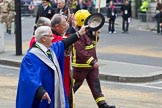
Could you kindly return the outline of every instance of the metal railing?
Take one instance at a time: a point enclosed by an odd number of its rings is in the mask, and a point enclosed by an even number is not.
[[[155,20],[154,15],[155,17],[155,13],[148,12],[144,13],[143,13],[139,11],[138,12],[138,19],[139,19],[143,22],[154,22]]]

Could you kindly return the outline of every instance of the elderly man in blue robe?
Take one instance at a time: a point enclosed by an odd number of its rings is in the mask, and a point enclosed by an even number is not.
[[[86,27],[88,26],[82,26],[82,28],[77,32],[71,35],[70,37],[58,42],[54,43],[52,43],[52,38],[53,40],[51,28],[47,26],[42,26],[37,28],[35,32],[36,42],[34,46],[28,50],[27,54],[24,57],[21,64],[18,85],[16,101],[16,108],[69,108],[69,106],[66,95],[65,94],[65,90],[63,84],[62,76],[64,64],[64,51],[67,47],[73,43],[78,40],[78,38],[86,33]],[[64,18],[61,20],[65,20]]]

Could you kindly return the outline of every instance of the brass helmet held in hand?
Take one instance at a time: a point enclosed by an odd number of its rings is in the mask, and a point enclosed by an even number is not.
[[[86,28],[90,31],[94,31],[98,30],[104,25],[105,21],[105,17],[100,13],[96,13],[90,14],[88,10],[78,10],[75,14],[76,23],[78,23],[76,25],[80,27],[83,25],[88,25],[88,28]]]

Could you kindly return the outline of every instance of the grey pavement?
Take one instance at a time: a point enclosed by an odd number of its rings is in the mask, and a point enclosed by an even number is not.
[[[162,78],[162,67],[151,66],[138,64],[134,64],[122,62],[115,61],[103,60],[99,59],[100,67],[100,79],[103,80],[121,82],[145,82],[157,80]],[[15,43],[13,42],[14,43],[10,43],[10,45],[5,45],[5,47],[4,51],[0,52],[0,64],[5,65],[13,66],[18,67],[20,66],[22,58],[23,58],[28,48],[28,43],[30,42],[25,42],[22,44],[23,50],[23,55],[16,56],[15,45]],[[135,19],[133,19],[131,23],[130,27],[138,29],[138,30],[151,31],[155,28],[155,26],[154,22],[141,23],[139,20]],[[116,24],[119,24],[121,20],[119,17],[116,22]],[[106,22],[105,24],[107,24]]]

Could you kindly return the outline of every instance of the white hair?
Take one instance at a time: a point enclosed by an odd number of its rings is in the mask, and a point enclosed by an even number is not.
[[[40,38],[45,35],[49,35],[49,33],[51,30],[52,29],[48,26],[42,26],[38,27],[35,31],[35,35],[36,41],[40,42]]]
[[[65,0],[57,0],[60,1],[63,3],[65,3]]]
[[[39,18],[37,22],[37,27],[42,26],[51,26],[51,20],[49,18],[43,17],[39,17]]]

